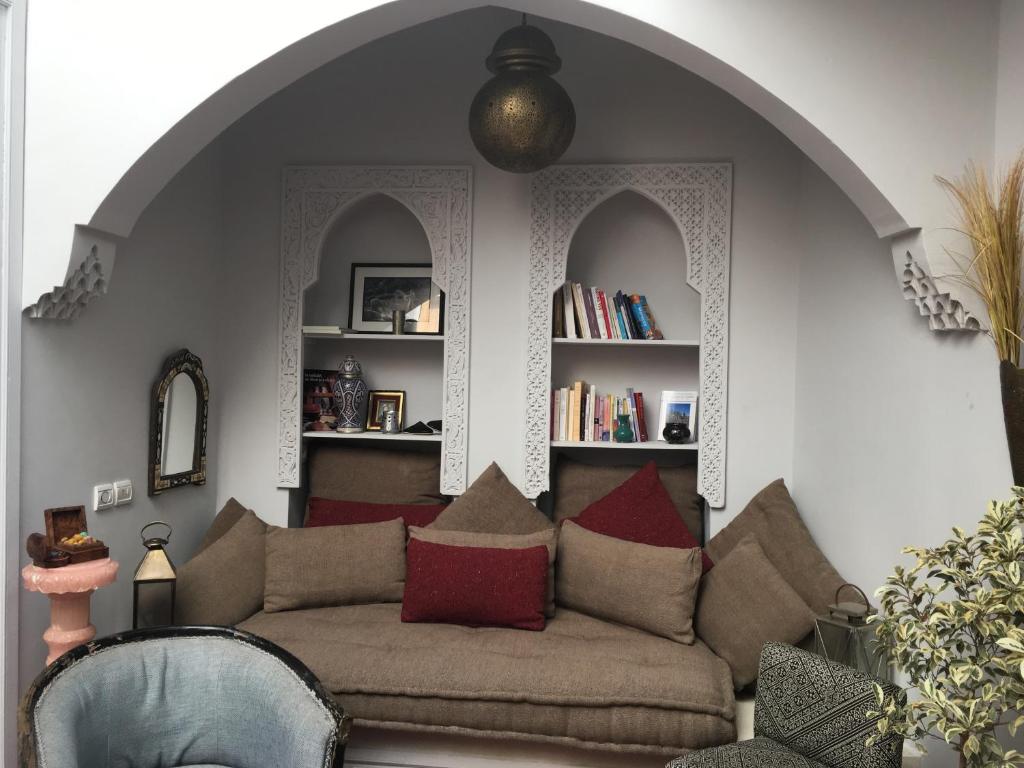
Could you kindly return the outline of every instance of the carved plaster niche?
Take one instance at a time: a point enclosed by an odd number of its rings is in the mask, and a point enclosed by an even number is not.
[[[107,292],[116,256],[116,237],[87,227],[78,226],[74,232],[71,262],[63,284],[44,294],[26,310],[27,317],[37,319],[71,320],[77,317],[90,301]]]
[[[434,280],[445,293],[445,326],[442,417],[444,424],[442,447],[441,493],[461,494],[466,486],[468,427],[469,327],[471,260],[471,169],[467,167],[409,167],[313,166],[285,168],[283,190],[280,308],[278,484],[281,488],[300,486],[302,353],[302,323],[304,292],[316,282],[324,239],[339,215],[354,202],[372,195],[386,194],[406,206],[422,224],[431,249]]]
[[[525,452],[525,494],[534,497],[548,489],[550,468],[549,413],[551,378],[551,320],[552,292],[565,281],[568,252],[572,237],[581,221],[599,204],[625,189],[642,194],[663,208],[680,229],[686,253],[687,273],[663,278],[684,281],[701,295],[700,384],[700,449],[698,453],[698,489],[712,507],[721,508],[725,503],[725,490],[732,164],[728,163],[685,163],[638,165],[566,165],[549,167],[535,176],[532,188]]]

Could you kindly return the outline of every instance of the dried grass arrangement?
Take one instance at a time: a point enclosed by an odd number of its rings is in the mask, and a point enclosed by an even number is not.
[[[961,177],[951,180],[937,176],[938,183],[947,191],[957,207],[960,220],[959,231],[970,240],[973,257],[953,256],[962,273],[953,277],[976,292],[986,305],[993,340],[1000,360],[1019,366],[1021,346],[1024,334],[1024,272],[1022,268],[1024,240],[1024,152],[1020,153],[1002,178],[993,185],[984,169],[970,162]]]

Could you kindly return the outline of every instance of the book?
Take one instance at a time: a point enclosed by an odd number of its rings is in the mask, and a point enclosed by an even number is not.
[[[574,310],[574,306],[571,289],[571,285],[567,282],[560,288],[563,305],[563,309],[562,313],[563,319],[565,338],[577,339],[576,324]]]
[[[581,287],[582,297],[584,302],[585,314],[587,319],[589,332],[589,338],[596,339],[602,338],[598,327],[597,320],[592,294],[590,289]]]
[[[596,288],[591,288],[595,304],[595,309],[600,332],[603,339],[608,339],[612,338],[610,324],[608,318],[606,305],[604,299],[604,292]]]
[[[578,338],[585,339],[592,338],[589,331],[589,325],[583,300],[582,287],[577,283],[572,283],[571,288],[573,297],[574,313],[578,326],[579,332]]]
[[[559,426],[558,439],[563,441],[567,440],[567,416],[569,397],[568,388],[560,388],[559,409],[560,409],[559,418]]]
[[[613,303],[615,314],[616,323],[619,328],[620,339],[630,339],[629,333],[622,314],[622,307],[619,294],[618,292],[613,298]]]
[[[596,385],[591,385],[588,401],[587,442],[594,442],[596,439],[597,430],[595,425],[597,420],[596,416],[598,405],[597,400]]]
[[[303,374],[303,410],[302,415],[303,431],[330,431],[334,429],[336,421],[336,416],[333,407],[333,391],[337,376],[337,371],[313,369],[304,369]]]
[[[319,334],[342,335],[355,332],[350,328],[342,327],[335,325],[302,325],[302,334]]]
[[[642,295],[640,297],[640,305],[644,316],[645,316],[653,334],[652,338],[658,340],[664,339],[662,332],[658,329],[652,313],[646,299],[646,296]]]
[[[571,417],[572,433],[570,440],[578,442],[581,438],[581,412],[583,404],[583,382],[578,380],[573,385],[573,409]]]
[[[640,442],[640,435],[637,421],[634,397],[634,393],[632,388],[627,388],[626,393],[626,398],[628,410],[630,418],[630,425],[632,429],[634,438],[634,442]]]
[[[639,334],[638,338],[645,339],[653,339],[653,331],[650,326],[642,309],[640,302],[640,296],[636,294],[632,294],[628,299],[631,313],[638,328]]]
[[[565,338],[566,333],[563,313],[564,309],[564,303],[562,293],[564,288],[560,287],[554,292],[553,299],[552,322],[552,338]]]
[[[646,418],[642,392],[636,392],[634,396],[637,414],[637,421],[640,434],[640,438],[641,442],[647,442],[649,438],[646,426]]]
[[[624,321],[627,325],[630,339],[636,339],[641,338],[638,331],[635,321],[632,315],[630,298],[624,292],[619,291],[620,306],[624,317]]]

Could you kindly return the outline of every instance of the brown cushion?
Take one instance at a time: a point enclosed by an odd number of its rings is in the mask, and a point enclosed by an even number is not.
[[[193,624],[230,626],[242,621],[260,610],[263,603],[266,524],[251,511],[243,510],[243,514],[233,526],[192,559],[178,569],[176,586],[175,619],[176,624]]]
[[[686,646],[639,630],[610,623],[562,607],[542,632],[399,622],[399,604],[375,604],[256,615],[241,627],[281,645],[303,661],[360,725],[380,722],[391,728],[441,730],[506,738],[551,740],[605,750],[658,752],[669,755],[735,740],[735,701],[728,666],[699,642]]]
[[[554,578],[557,547],[557,528],[530,534],[496,534],[438,530],[413,526],[409,526],[408,531],[410,538],[432,543],[459,546],[491,548],[523,549],[541,545],[546,546],[549,552],[548,583],[545,615],[550,618],[554,615]]]
[[[783,480],[778,479],[759,492],[735,518],[708,543],[707,550],[716,563],[734,548],[746,535],[753,534],[768,558],[787,582],[817,614],[824,614],[834,600],[836,591],[845,581],[839,574],[816,545],[802,520]]]
[[[756,680],[762,644],[771,641],[794,644],[814,627],[815,614],[786,581],[768,558],[753,535],[748,535],[721,560],[716,560],[716,565],[704,578],[696,613],[696,631],[701,640],[726,661],[732,670],[734,683],[737,690]]]
[[[266,536],[266,571],[264,611],[271,612],[302,608],[378,602],[400,602],[403,594],[405,571],[405,530],[401,519],[386,522],[302,529],[292,528],[274,528]]]
[[[467,490],[447,507],[428,528],[433,529],[502,534],[526,534],[554,528],[552,522],[529,501],[507,478],[497,464],[492,462],[470,486]]]
[[[248,510],[233,497],[225,503],[224,507],[220,510],[207,530],[196,553],[202,552],[234,526]]]
[[[318,445],[310,447],[308,462],[309,482],[309,496],[361,502],[407,504],[437,504],[440,498],[440,455],[436,453],[419,452],[333,445],[330,441],[320,441]]]
[[[686,644],[694,643],[692,619],[697,591],[702,572],[700,550],[659,547],[626,541],[592,532],[567,519],[562,525],[559,537],[556,576],[556,600],[559,604],[590,615],[635,627]]]
[[[560,457],[556,465],[553,490],[554,500],[554,516],[556,521],[577,516],[590,505],[608,494],[635,474],[637,466],[592,466]],[[697,492],[697,472],[694,466],[680,467],[658,467],[658,474],[674,505],[689,530],[703,543],[704,526],[703,499]]]

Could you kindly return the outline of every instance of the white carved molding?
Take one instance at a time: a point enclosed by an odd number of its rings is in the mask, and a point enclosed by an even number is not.
[[[525,452],[525,494],[532,497],[548,489],[550,468],[549,422],[551,375],[551,317],[552,293],[566,280],[566,264],[572,237],[582,220],[600,203],[625,190],[638,192],[662,207],[679,227],[686,253],[687,274],[677,276],[701,295],[700,382],[700,448],[698,452],[698,489],[712,507],[721,508],[725,503],[725,488],[732,165],[728,163],[682,163],[678,164],[553,166],[537,174],[532,188]]]
[[[107,292],[108,278],[104,273],[103,266],[97,254],[97,250],[94,246],[88,255],[78,268],[73,270],[63,286],[58,286],[52,291],[41,296],[37,302],[28,309],[28,317],[38,319],[70,320],[75,318],[94,297]]]
[[[422,224],[432,251],[433,279],[445,293],[445,326],[442,417],[443,423],[441,493],[462,494],[466,485],[468,428],[469,331],[471,268],[471,169],[467,167],[414,167],[313,166],[287,168],[284,173],[280,297],[278,486],[296,487],[300,486],[302,354],[302,323],[304,292],[317,281],[323,241],[340,214],[353,203],[370,195],[385,194],[406,206]]]
[[[928,318],[929,328],[934,331],[982,331],[982,326],[978,319],[966,309],[960,301],[954,298],[947,292],[940,291],[933,278],[924,271],[913,256],[907,249],[901,279],[903,294],[906,299],[914,302],[922,316]]]

